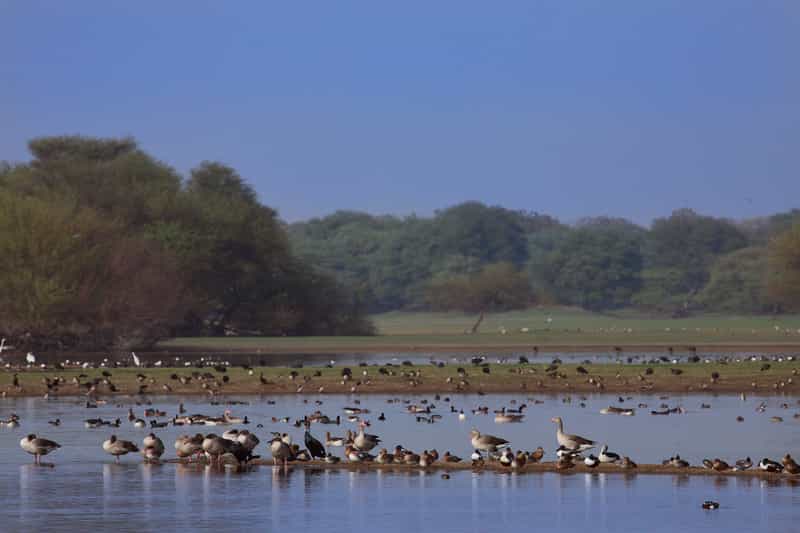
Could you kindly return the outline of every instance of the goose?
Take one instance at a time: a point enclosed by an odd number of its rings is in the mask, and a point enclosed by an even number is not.
[[[742,471],[747,470],[751,468],[753,464],[749,456],[744,459],[740,459],[736,461],[734,469],[738,471]]]
[[[561,417],[555,417],[550,420],[557,424],[557,440],[560,445],[568,449],[579,451],[584,451],[595,447],[596,443],[593,441],[580,436],[567,434],[563,430],[563,422]]]
[[[254,434],[247,430],[243,430],[238,433],[237,443],[238,441],[243,447],[249,451],[254,450],[256,446],[261,442]]]
[[[138,452],[139,448],[132,442],[118,439],[116,435],[112,435],[109,439],[103,442],[102,447],[108,453],[114,456],[117,463],[119,463],[119,457],[131,452]]]
[[[227,431],[226,431],[222,434],[222,438],[231,441],[238,441],[239,431],[238,429],[231,429]]]
[[[285,467],[292,456],[291,449],[288,444],[279,437],[275,437],[270,441],[270,449],[274,465],[278,465],[281,460]]]
[[[306,423],[306,427],[304,435],[304,443],[312,458],[324,458],[326,454],[325,449],[321,442],[311,435],[310,430],[310,423]]]
[[[330,447],[340,447],[345,445],[345,439],[341,437],[332,437],[330,432],[326,432],[326,439],[325,444]]]
[[[544,451],[543,449],[540,445],[535,451],[529,454],[528,459],[531,463],[539,463],[544,456]]]
[[[500,449],[509,447],[510,443],[504,439],[490,435],[482,435],[478,430],[474,429],[470,432],[471,440],[471,444],[474,449],[489,452],[495,452]]]
[[[154,434],[150,432],[143,440],[143,446],[142,453],[146,461],[158,461],[164,452],[164,445],[160,438],[159,438]]]
[[[763,458],[759,463],[759,467],[762,471],[771,472],[781,472],[784,468],[782,464],[778,463],[767,458]]]
[[[232,442],[224,439],[213,433],[210,433],[205,436],[202,443],[202,449],[210,458],[212,463],[216,461],[219,462],[222,455],[228,451],[228,443]]]
[[[20,447],[26,452],[35,456],[35,464],[41,464],[40,461],[41,456],[46,455],[61,447],[58,443],[47,439],[37,437],[35,434],[31,434],[20,440]]]
[[[595,468],[599,465],[601,461],[596,457],[592,454],[589,455],[589,456],[584,459],[584,463],[587,467],[591,468]]]
[[[176,450],[176,453],[179,458],[190,458],[193,456],[197,455],[203,451],[202,444],[204,439],[203,435],[198,433],[193,437],[186,435],[181,436],[176,439],[174,446]]]
[[[362,422],[359,426],[360,430],[354,439],[353,444],[356,449],[360,451],[369,451],[376,447],[381,441],[379,437],[375,435],[366,434],[364,430],[367,425]]]
[[[604,444],[598,458],[600,462],[605,463],[616,463],[620,461],[620,456],[613,452],[608,452],[608,446]]]
[[[247,424],[248,422],[247,417],[236,417],[232,416],[232,412],[229,410],[225,410],[222,417],[225,423],[230,424]]]

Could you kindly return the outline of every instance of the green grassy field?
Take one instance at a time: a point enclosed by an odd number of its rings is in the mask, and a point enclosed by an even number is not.
[[[800,315],[784,315],[779,317],[706,315],[684,319],[649,318],[627,312],[612,316],[573,309],[558,308],[491,314],[486,316],[477,334],[469,335],[463,333],[471,328],[477,317],[458,313],[418,313],[392,312],[373,316],[379,335],[371,337],[178,338],[160,344],[164,348],[228,349],[273,352],[296,352],[458,350],[481,350],[498,349],[530,351],[534,347],[581,351],[626,346],[641,349],[675,346],[676,351],[691,346],[706,346],[724,349],[771,346],[778,349],[800,346]]]

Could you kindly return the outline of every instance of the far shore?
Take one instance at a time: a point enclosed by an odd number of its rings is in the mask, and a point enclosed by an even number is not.
[[[73,396],[102,398],[134,395],[142,399],[152,395],[202,395],[216,397],[231,395],[324,394],[468,394],[513,393],[529,396],[556,394],[582,394],[601,393],[646,395],[665,394],[711,394],[800,395],[800,360],[766,361],[637,364],[584,364],[569,363],[552,366],[548,364],[450,364],[439,366],[428,364],[384,366],[320,367],[247,367],[182,366],[175,368],[73,368],[62,370],[51,368],[9,368],[0,373],[0,390],[3,396],[42,396],[49,391],[49,397]],[[348,379],[342,376],[349,371],[352,377]],[[649,414],[650,409],[643,409],[641,414]]]

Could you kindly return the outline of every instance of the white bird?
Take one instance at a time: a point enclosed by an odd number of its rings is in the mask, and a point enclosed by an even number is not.
[[[131,353],[134,363],[137,367],[141,366],[140,361],[136,354],[132,351]]]
[[[34,354],[32,352],[28,352],[26,356],[26,360],[29,364],[33,364],[36,362],[36,358]]]
[[[620,461],[620,456],[617,454],[612,452],[608,452],[608,446],[604,444],[598,458],[600,462],[605,463],[616,463]]]

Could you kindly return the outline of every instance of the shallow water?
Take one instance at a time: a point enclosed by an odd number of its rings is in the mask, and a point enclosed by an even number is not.
[[[124,417],[134,398],[117,399],[124,407],[83,408],[79,398],[49,400],[31,398],[0,400],[0,419],[15,411],[22,419],[21,428],[0,430],[0,530],[39,529],[189,530],[246,528],[348,531],[363,527],[392,531],[481,531],[542,529],[616,531],[726,530],[731,531],[792,531],[799,516],[800,488],[789,483],[743,478],[600,474],[515,474],[452,472],[448,481],[435,472],[356,472],[256,467],[245,473],[222,472],[202,466],[142,465],[139,456],[128,455],[119,466],[99,446],[112,433],[139,443],[148,430],[136,430]],[[657,462],[677,452],[693,463],[715,455],[731,461],[744,456],[778,458],[787,452],[800,456],[800,422],[791,416],[800,409],[793,397],[748,398],[745,402],[734,396],[673,396],[666,400],[642,395],[620,404],[614,395],[589,395],[583,408],[577,395],[567,405],[561,397],[537,397],[545,402],[537,405],[521,395],[452,396],[449,403],[427,396],[444,418],[435,424],[418,423],[402,403],[387,403],[387,395],[361,395],[361,407],[370,408],[371,432],[381,435],[388,448],[399,442],[410,449],[436,448],[464,456],[469,454],[468,431],[473,427],[511,440],[515,448],[546,447],[549,460],[556,445],[552,416],[563,416],[567,430],[610,444],[611,449],[643,463]],[[276,405],[267,405],[266,398],[238,397],[251,404],[231,407],[236,415],[247,415],[254,422],[247,427],[265,441],[270,431],[286,431],[301,443],[303,432],[286,423],[271,423],[271,416],[302,416],[318,408],[330,416],[343,415],[342,407],[354,403],[355,397],[336,395],[299,397],[286,395],[271,398]],[[64,447],[45,459],[56,467],[36,467],[19,447],[19,439],[32,431],[57,441]],[[473,415],[468,411],[476,405],[509,406],[512,399],[529,404],[524,424],[495,424],[492,415]],[[663,402],[688,408],[684,415],[652,416],[645,408],[632,417],[602,416],[597,411],[610,404],[631,406],[643,401],[652,408]],[[174,437],[184,433],[224,431],[223,427],[191,426],[155,430],[167,445],[167,457],[172,456]],[[196,397],[183,399],[190,413],[220,414],[224,408]],[[122,428],[83,429],[84,418],[123,418]],[[314,424],[311,431],[322,440],[326,429],[339,436],[355,425],[343,421],[342,426]],[[175,414],[178,398],[156,397],[153,406]],[[719,511],[703,511],[699,504],[707,498],[722,502]],[[451,403],[469,414],[463,423],[448,410]],[[765,414],[754,411],[762,400],[768,404]],[[54,428],[46,422],[59,417],[63,425]],[[783,416],[784,423],[768,422],[772,415]],[[386,414],[387,422],[376,421],[380,411]],[[743,424],[735,421],[737,414],[745,417]],[[144,407],[133,406],[140,417]],[[423,397],[404,396],[416,402]]]

